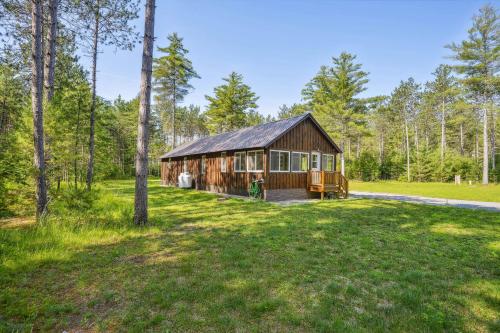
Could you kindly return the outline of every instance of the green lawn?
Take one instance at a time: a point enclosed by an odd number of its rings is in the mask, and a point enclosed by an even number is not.
[[[133,211],[133,180],[101,183],[99,197],[91,210],[65,208],[58,200],[54,201],[53,214],[44,226],[36,227],[27,219],[13,219],[0,221],[0,331],[123,331],[222,332],[226,331],[277,332],[385,332],[389,331],[404,332],[496,332],[500,331],[500,214],[493,212],[409,204],[398,202],[359,199],[330,201],[284,207],[267,203],[232,199],[220,202],[214,195],[192,191],[160,187],[155,180],[150,189],[150,227],[137,228],[130,224]]]
[[[477,184],[470,185],[463,183],[459,186],[452,183],[426,183],[412,182],[412,183],[393,181],[363,182],[350,180],[349,184],[350,190],[355,191],[381,192],[402,194],[426,196],[429,197],[479,201],[500,202],[500,185],[496,184],[485,185]]]

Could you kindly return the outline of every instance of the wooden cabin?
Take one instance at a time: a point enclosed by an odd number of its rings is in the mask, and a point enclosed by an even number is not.
[[[309,112],[303,115],[203,138],[184,144],[161,156],[161,181],[163,185],[178,186],[178,176],[183,172],[189,172],[192,176],[192,188],[230,194],[246,195],[253,179],[262,179],[263,182],[261,186],[264,199],[273,201],[322,197],[327,193],[332,193],[339,197],[348,197],[348,181],[337,169],[337,161],[341,150],[322,128]]]

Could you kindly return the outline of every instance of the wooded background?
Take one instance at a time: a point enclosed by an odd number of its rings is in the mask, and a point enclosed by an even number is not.
[[[344,151],[347,177],[364,180],[391,179],[410,181],[452,181],[457,174],[467,181],[497,182],[500,176],[496,140],[499,130],[498,112],[500,83],[499,76],[500,32],[497,8],[485,4],[473,18],[467,39],[442,46],[448,48],[450,57],[433,72],[433,79],[428,82],[416,82],[411,78],[404,78],[389,96],[360,97],[371,77],[356,60],[356,55],[346,52],[333,56],[303,88],[300,104],[284,105],[274,115],[264,116],[258,111],[258,97],[245,82],[242,73],[229,73],[207,98],[207,108],[184,104],[184,97],[193,90],[192,82],[204,74],[196,71],[181,37],[176,32],[168,36],[168,43],[157,47],[153,67],[153,87],[154,95],[150,123],[149,173],[155,176],[159,174],[159,156],[177,145],[204,136],[311,112]],[[120,49],[129,50],[136,46],[140,35],[132,25],[142,4],[138,1],[116,0],[0,0],[0,184],[0,214],[17,203],[32,199],[35,195],[35,184],[42,176],[46,178],[49,195],[63,184],[74,189],[87,188],[96,180],[131,177],[135,175],[134,167],[139,99],[107,101],[96,94],[99,55],[104,45],[113,45]],[[87,54],[92,60],[90,69],[83,67],[77,54]],[[33,85],[33,73],[38,73],[44,86]],[[40,105],[32,105],[34,93],[41,98]],[[33,142],[44,149],[35,154]],[[35,160],[43,155],[42,161]]]

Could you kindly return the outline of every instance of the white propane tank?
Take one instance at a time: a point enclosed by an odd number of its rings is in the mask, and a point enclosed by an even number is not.
[[[192,177],[190,173],[188,172],[184,172],[179,175],[178,180],[179,184],[179,188],[191,188],[192,184]]]

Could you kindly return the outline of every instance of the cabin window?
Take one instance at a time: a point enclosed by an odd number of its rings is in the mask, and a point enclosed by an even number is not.
[[[206,156],[204,155],[202,155],[201,160],[201,174],[204,175],[206,170]]]
[[[246,153],[244,152],[235,152],[234,157],[234,171],[237,172],[244,172],[246,171],[245,166],[245,161]]]
[[[270,151],[270,171],[273,172],[289,172],[289,165],[290,153],[287,151]]]
[[[264,158],[264,154],[263,150],[258,150],[260,151],[248,151],[247,154],[247,171],[256,172],[263,172]]]
[[[220,163],[221,172],[227,172],[227,167],[226,152],[222,152],[221,155],[221,165]]]
[[[295,172],[307,172],[307,171],[309,167],[309,155],[308,153],[296,152],[292,152],[292,159],[291,163],[292,171]]]
[[[312,152],[311,155],[311,170],[318,171],[320,170],[320,158],[321,154],[318,152]]]
[[[188,172],[188,164],[187,157],[184,157],[183,162],[183,171],[184,173]]]
[[[322,166],[323,170],[328,171],[333,171],[334,169],[334,156],[329,154],[323,154]]]

